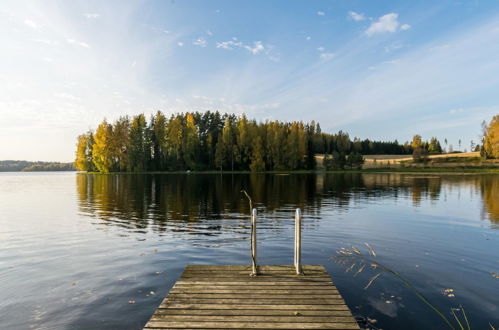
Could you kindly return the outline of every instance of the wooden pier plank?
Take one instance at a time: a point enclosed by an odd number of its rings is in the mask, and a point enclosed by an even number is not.
[[[290,265],[259,266],[259,276],[250,278],[251,266],[239,266],[189,265],[143,329],[346,329],[360,329],[324,267],[316,265],[303,265],[304,275],[295,275],[294,267]]]

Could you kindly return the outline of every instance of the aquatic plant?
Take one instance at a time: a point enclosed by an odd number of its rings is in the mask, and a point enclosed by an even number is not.
[[[396,271],[378,262],[376,252],[368,243],[364,243],[367,248],[368,254],[363,253],[359,248],[353,245],[349,248],[342,248],[337,251],[337,256],[330,258],[340,265],[347,267],[345,272],[349,272],[354,270],[358,266],[357,270],[353,273],[355,277],[367,269],[371,268],[377,271],[378,273],[371,277],[364,288],[367,289],[381,276],[383,272],[389,273],[399,280],[408,288],[424,303],[434,311],[447,325],[451,329],[456,330],[455,326],[444,314],[440,309],[433,304],[409,281]],[[451,308],[451,312],[457,324],[457,329],[466,330],[470,330],[471,329],[469,321],[463,307],[459,305],[459,308]],[[496,329],[491,325],[492,330]]]

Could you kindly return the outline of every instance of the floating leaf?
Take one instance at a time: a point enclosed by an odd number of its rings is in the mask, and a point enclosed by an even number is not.
[[[355,277],[365,269],[365,265],[362,265],[357,271],[354,275],[354,277]]]
[[[375,258],[376,256],[376,254],[374,249],[366,242],[364,244],[368,247],[370,255],[374,256]]]
[[[348,272],[353,269],[356,264],[354,263],[348,268],[347,268],[345,272]]]
[[[374,276],[370,279],[368,283],[364,288],[365,289],[367,289],[381,274],[382,273],[378,273],[378,274]]]
[[[351,246],[353,250],[356,254],[360,255],[362,254],[360,250],[356,247],[353,245],[351,245]]]

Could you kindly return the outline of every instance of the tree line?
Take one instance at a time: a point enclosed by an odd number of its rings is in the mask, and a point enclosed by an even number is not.
[[[335,134],[323,133],[319,124],[313,121],[309,123],[271,121],[259,122],[247,119],[245,115],[224,114],[209,111],[202,113],[198,112],[176,113],[168,118],[160,110],[147,121],[144,113],[130,118],[124,115],[111,124],[105,118],[95,130],[78,136],[75,163],[77,169],[82,171],[117,172],[208,170],[252,171],[311,170],[316,168],[316,154],[331,155],[330,168],[357,167],[363,160],[362,154],[411,154],[414,148],[408,143],[401,145],[396,141],[390,142],[350,139],[348,133],[340,131]]]
[[[4,161],[0,161],[0,172],[16,172],[21,171],[25,172],[32,171],[75,171],[74,163],[47,162],[36,161],[36,162],[29,161],[11,160],[6,160]]]

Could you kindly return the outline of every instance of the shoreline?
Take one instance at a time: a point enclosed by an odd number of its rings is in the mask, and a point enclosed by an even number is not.
[[[214,171],[210,170],[204,171],[158,171],[136,172],[111,172],[107,173],[95,172],[88,172],[76,171],[77,174],[106,175],[113,174],[122,174],[126,175],[139,174],[143,175],[148,174],[220,174],[226,175],[227,174],[284,174],[288,175],[295,174],[337,174],[360,173],[423,173],[446,174],[499,174],[499,167],[483,168],[465,168],[453,167],[443,168],[381,168],[361,169],[357,170],[353,169],[328,171],[322,170],[307,170],[285,171],[263,171],[259,172],[245,171],[240,170],[236,171]]]

